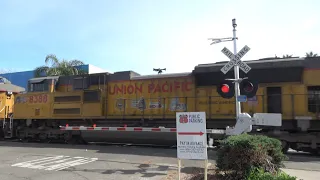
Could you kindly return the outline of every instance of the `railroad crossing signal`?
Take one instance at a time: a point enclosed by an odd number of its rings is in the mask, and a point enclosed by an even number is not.
[[[233,97],[235,93],[234,88],[234,83],[232,81],[224,80],[218,85],[217,90],[218,94],[224,98],[225,98],[229,99]]]
[[[224,67],[223,66],[221,70],[225,75],[233,66],[238,65],[240,69],[246,73],[247,73],[252,69],[246,63],[241,61],[241,59],[250,49],[246,44],[235,56],[228,48],[224,47],[222,50],[222,54],[223,52],[230,60]]]
[[[247,96],[247,98],[251,98],[255,96],[258,89],[258,83],[255,82],[251,80],[247,79],[243,79],[240,83],[240,91],[241,93],[239,94]]]
[[[258,84],[255,82],[251,80],[247,79],[242,79],[240,83],[240,94],[246,96],[247,98],[251,98],[255,96],[258,89]],[[230,99],[230,98],[234,97],[235,93],[234,88],[235,85],[233,81],[229,80],[223,80],[219,85],[217,88],[217,90],[218,94],[224,98]]]

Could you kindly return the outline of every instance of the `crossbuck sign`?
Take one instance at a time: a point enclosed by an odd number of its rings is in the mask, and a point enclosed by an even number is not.
[[[222,54],[223,52],[230,60],[221,70],[225,75],[233,66],[238,65],[240,69],[246,73],[248,73],[251,69],[246,63],[241,61],[241,58],[251,49],[246,45],[235,55],[228,49],[225,46],[222,50]]]

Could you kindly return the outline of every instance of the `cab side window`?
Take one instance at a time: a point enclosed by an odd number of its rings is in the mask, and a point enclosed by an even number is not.
[[[44,92],[49,90],[48,87],[48,82],[45,80],[44,80],[40,82],[30,82],[29,85],[29,92]]]
[[[89,87],[88,82],[88,78],[86,77],[76,77],[78,78],[74,78],[73,81],[73,87],[75,90],[86,89]]]
[[[308,111],[313,113],[320,112],[320,86],[309,86],[308,89]]]

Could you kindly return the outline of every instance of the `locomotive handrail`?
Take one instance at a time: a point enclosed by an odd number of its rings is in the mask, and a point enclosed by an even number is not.
[[[4,110],[6,106],[4,104],[4,106],[0,111],[0,113]],[[0,106],[2,104],[2,100],[1,102]]]

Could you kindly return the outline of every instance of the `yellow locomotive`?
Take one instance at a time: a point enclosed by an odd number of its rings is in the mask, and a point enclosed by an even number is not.
[[[4,77],[0,77],[0,121],[1,131],[3,136],[5,131],[8,138],[12,136],[12,130],[13,124],[12,117],[14,109],[14,104],[15,96],[19,93],[20,93],[26,90],[25,89],[21,87],[11,84],[11,82],[5,78]]]
[[[228,78],[233,78],[233,70],[225,75],[219,70],[223,67],[222,61],[218,63],[197,65],[192,72],[143,76],[131,71],[70,76],[43,77],[30,79],[28,83],[28,92],[15,96],[14,115],[14,124],[15,136],[21,139],[60,140],[69,140],[73,137],[90,136],[90,139],[97,139],[109,141],[129,141],[143,136],[144,143],[149,140],[153,142],[164,139],[163,134],[151,135],[135,133],[130,134],[123,132],[105,134],[95,131],[61,131],[59,126],[108,127],[143,127],[156,128],[160,127],[175,128],[175,113],[186,111],[206,111],[207,129],[224,129],[235,124],[235,98],[223,98],[219,90],[221,82]],[[260,85],[253,97],[242,103],[242,111],[250,114],[257,113],[281,113],[283,118],[282,126],[278,128],[264,128],[258,132],[282,139],[285,149],[289,147],[300,150],[315,151],[319,149],[317,143],[320,143],[317,137],[320,129],[319,117],[320,97],[320,57],[312,58],[263,59],[246,62],[253,69],[247,74],[240,73],[240,77],[247,77]]]

